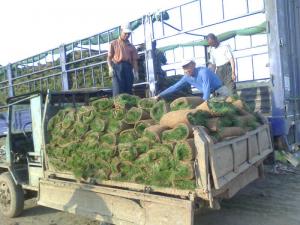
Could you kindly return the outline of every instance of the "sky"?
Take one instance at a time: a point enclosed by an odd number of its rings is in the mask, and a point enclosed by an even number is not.
[[[102,0],[74,0],[70,1],[64,0],[11,0],[7,1],[1,1],[0,6],[1,10],[0,17],[1,34],[0,37],[0,65],[4,66],[48,50],[57,47],[61,44],[68,43],[93,35],[114,27],[136,19],[146,14],[154,12],[160,9],[164,9],[172,7],[185,2],[190,2],[190,0],[112,0],[108,1]]]

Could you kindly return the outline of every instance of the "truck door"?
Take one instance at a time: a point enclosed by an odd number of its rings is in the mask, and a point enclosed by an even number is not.
[[[42,177],[43,174],[42,161],[43,163],[41,150],[42,142],[42,101],[41,96],[36,96],[38,97],[31,98],[30,101],[32,127],[33,151],[28,152],[27,155],[28,166],[29,184],[31,186],[38,187],[38,181],[40,177]]]
[[[22,99],[12,100],[9,110],[9,129],[8,136],[9,142],[7,154],[7,161],[9,162],[13,175],[18,183],[33,186],[37,186],[38,179],[42,173],[41,143],[41,113],[42,107],[40,95],[35,94]]]

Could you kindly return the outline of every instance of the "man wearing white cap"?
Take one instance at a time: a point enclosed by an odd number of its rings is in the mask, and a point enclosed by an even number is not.
[[[203,92],[203,99],[207,101],[210,97],[210,94],[214,93],[219,96],[228,96],[229,94],[227,87],[223,86],[223,84],[219,77],[211,70],[205,67],[196,67],[194,60],[189,60],[182,63],[182,67],[185,75],[176,83],[153,98],[159,99],[158,98],[166,96],[175,92],[181,88],[185,83],[188,83],[198,89],[198,90]]]
[[[107,60],[109,70],[109,74],[112,78],[112,82],[113,96],[115,96],[121,93],[125,93],[132,94],[132,90],[134,79],[138,81],[138,53],[135,47],[128,40],[130,36],[132,31],[130,28],[129,24],[121,26],[121,32],[120,37],[116,40],[112,41],[109,48]]]

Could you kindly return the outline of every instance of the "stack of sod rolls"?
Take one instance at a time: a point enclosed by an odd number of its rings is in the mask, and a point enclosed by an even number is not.
[[[222,99],[213,99],[206,103],[199,97],[185,97],[179,98],[170,103],[163,100],[157,101],[150,98],[140,99],[139,97],[126,94],[122,94],[114,98],[103,98],[92,101],[89,106],[81,106],[76,109],[68,108],[61,110],[48,121],[48,131],[49,139],[46,149],[50,163],[56,170],[72,172],[76,177],[84,179],[93,178],[97,181],[108,180],[130,182],[161,187],[168,187],[182,189],[194,189],[196,185],[194,174],[195,145],[192,130],[192,126],[204,126],[216,142],[232,137],[244,134],[247,130],[253,129],[260,124],[254,115],[250,113],[241,100],[232,98]]]

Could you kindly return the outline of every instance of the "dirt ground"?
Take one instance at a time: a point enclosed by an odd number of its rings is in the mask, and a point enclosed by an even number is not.
[[[224,200],[221,204],[221,210],[202,213],[195,216],[195,225],[282,225],[300,225],[300,168],[292,172],[285,174],[275,174],[271,172],[267,172],[264,180],[259,180],[253,183],[239,193],[233,198],[229,200]],[[26,201],[24,211],[19,218],[11,219],[4,218],[0,215],[0,225],[72,225],[91,225],[100,224],[99,222],[90,220],[82,217],[35,205],[35,199]]]

